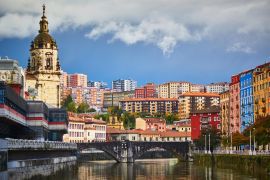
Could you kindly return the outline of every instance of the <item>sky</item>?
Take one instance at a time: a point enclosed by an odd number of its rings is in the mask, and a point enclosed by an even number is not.
[[[42,14],[42,4],[46,3],[46,15],[48,19],[50,33],[56,41],[59,49],[59,56],[62,69],[69,73],[83,73],[88,75],[88,79],[96,81],[105,81],[109,83],[113,80],[121,78],[129,78],[137,80],[140,86],[148,82],[162,83],[169,81],[187,81],[206,84],[211,82],[230,81],[231,75],[236,74],[266,62],[270,61],[270,25],[269,21],[270,13],[270,0],[206,0],[202,1],[194,0],[138,0],[134,1],[126,0],[59,0],[55,1],[51,0],[42,1],[30,0],[0,0],[0,56],[18,60],[21,66],[26,67],[29,56],[30,43],[38,33],[40,18]]]

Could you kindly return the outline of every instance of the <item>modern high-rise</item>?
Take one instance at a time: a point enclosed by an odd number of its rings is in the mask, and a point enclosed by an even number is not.
[[[28,64],[26,72],[26,88],[30,95],[32,93],[32,99],[44,101],[45,103],[55,107],[60,107],[60,85],[61,69],[58,54],[58,48],[56,42],[49,33],[47,16],[46,18],[45,13],[45,6],[43,6],[43,14],[40,21],[40,26],[39,33],[31,43],[30,52],[30,57],[28,61]]]
[[[220,104],[220,98],[219,94],[213,93],[200,93],[192,92],[188,92],[179,96],[179,113],[180,119],[187,119],[190,117],[190,113],[194,112],[195,111],[200,110],[211,107],[212,106],[219,106]]]
[[[156,91],[155,84],[151,83],[147,83],[145,86],[138,88],[135,89],[135,98],[152,98],[156,97]]]
[[[120,100],[120,108],[125,111],[127,112],[136,113],[158,114],[177,113],[178,113],[178,102],[177,98],[130,98],[128,99]]]
[[[206,92],[213,93],[221,93],[226,91],[229,90],[229,83],[225,82],[221,82],[219,83],[212,83],[205,86],[205,88]]]
[[[191,84],[190,87],[190,92],[205,92],[205,86],[201,84]]]
[[[135,90],[135,89],[137,86],[137,81],[131,79],[127,79],[123,80],[124,79],[117,79],[119,80],[114,80],[112,83],[112,89],[115,91],[120,91],[118,92],[125,91],[131,91]]]
[[[68,77],[68,87],[83,87],[83,88],[87,87],[87,75],[83,74],[76,73],[74,74],[69,74]]]
[[[178,98],[179,93],[179,89],[180,83],[178,82],[167,82],[169,83],[160,84],[158,87],[158,97],[161,98]]]
[[[108,83],[107,82],[99,81],[88,81],[88,87],[95,87],[99,89],[106,89],[108,87]]]

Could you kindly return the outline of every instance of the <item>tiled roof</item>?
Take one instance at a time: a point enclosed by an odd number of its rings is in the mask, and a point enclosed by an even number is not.
[[[120,101],[122,102],[129,101],[129,102],[136,101],[178,101],[178,99],[176,98],[128,98]]]
[[[191,136],[191,133],[189,132],[180,132],[176,131],[168,130],[164,132],[163,132],[148,130],[135,129],[131,130],[122,130],[114,128],[108,128],[108,126],[106,132],[109,134],[131,134],[148,135],[155,135],[161,137],[180,137]]]
[[[163,119],[159,118],[142,118],[148,123],[164,123],[167,122]]]
[[[162,137],[182,137],[191,136],[191,132],[185,132],[171,131],[164,131],[166,132],[161,132],[160,135]]]
[[[219,97],[219,94],[215,93],[210,93],[196,92],[187,92],[179,96],[195,96],[210,97]]]

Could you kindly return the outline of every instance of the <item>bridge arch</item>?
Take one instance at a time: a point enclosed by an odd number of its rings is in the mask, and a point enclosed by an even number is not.
[[[145,142],[141,142],[139,143],[135,143],[134,146],[135,151],[134,154],[134,159],[138,159],[144,154],[150,150],[156,148],[162,149],[175,155],[179,157],[181,157],[181,159],[186,160],[187,158],[188,153],[189,149],[189,143],[187,142],[183,143],[175,142],[149,142],[143,143]]]
[[[116,142],[105,142],[83,143],[79,143],[77,144],[79,152],[80,151],[85,149],[94,148],[103,151],[114,158],[117,162],[133,162],[140,157],[146,152],[151,149],[156,148],[161,148],[167,151],[177,155],[185,160],[187,159],[189,150],[189,142],[145,142],[125,141],[120,141]]]

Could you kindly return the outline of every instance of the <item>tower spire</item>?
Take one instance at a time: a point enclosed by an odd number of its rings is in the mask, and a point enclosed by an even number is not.
[[[45,9],[46,7],[44,3],[42,7],[43,7],[43,16],[45,16]]]
[[[46,9],[45,4],[43,4],[42,8],[43,6],[43,16],[41,18],[40,24],[40,28],[39,32],[42,33],[43,32],[48,33],[49,31],[48,27],[48,23],[47,19],[45,15],[45,7]]]

